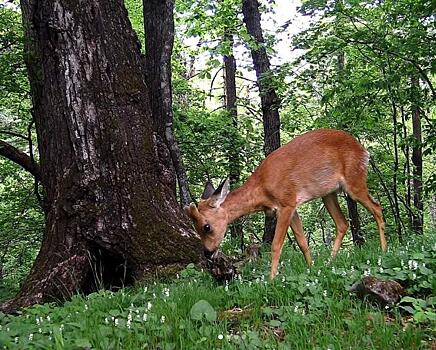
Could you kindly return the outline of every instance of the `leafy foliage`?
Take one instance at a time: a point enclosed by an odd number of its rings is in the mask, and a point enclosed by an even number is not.
[[[377,242],[371,242],[361,251],[341,251],[335,263],[325,264],[330,252],[322,247],[315,250],[315,265],[308,270],[301,255],[290,246],[285,246],[280,273],[274,282],[268,282],[269,254],[264,252],[262,259],[246,265],[237,280],[224,285],[217,285],[207,273],[196,269],[192,264],[173,280],[152,281],[134,289],[124,289],[117,292],[101,291],[85,297],[75,296],[62,307],[51,304],[39,305],[25,310],[18,316],[0,315],[0,345],[10,348],[62,348],[79,347],[100,349],[115,348],[131,349],[148,348],[174,349],[179,348],[259,349],[314,348],[376,348],[400,346],[411,349],[431,344],[432,330],[429,326],[434,316],[434,291],[420,285],[426,277],[434,286],[435,274],[421,268],[424,264],[429,271],[436,269],[433,242],[418,240],[407,247],[392,247],[384,257],[380,256]],[[404,298],[399,305],[387,309],[360,299],[346,291],[346,287],[365,275],[368,271],[386,278],[394,278],[407,285],[410,295]]]

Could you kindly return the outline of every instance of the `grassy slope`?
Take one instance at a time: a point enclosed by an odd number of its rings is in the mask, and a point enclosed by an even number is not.
[[[431,270],[436,271],[436,245],[430,240],[423,246],[415,242],[407,248],[392,248],[384,257],[380,257],[377,242],[369,242],[362,251],[341,251],[335,263],[327,264],[329,253],[324,247],[315,251],[315,266],[308,270],[300,253],[289,247],[284,250],[279,275],[273,283],[268,282],[269,254],[265,253],[259,261],[246,265],[239,280],[226,285],[217,285],[208,274],[189,267],[173,280],[152,282],[147,285],[114,293],[104,291],[85,297],[76,296],[61,307],[50,305],[35,306],[14,317],[0,315],[0,346],[9,349],[70,349],[85,348],[108,349],[216,349],[398,349],[432,348],[436,334],[432,306],[422,304],[422,315],[416,313],[419,306],[414,305],[415,319],[398,307],[387,309],[360,300],[345,289],[370,269],[371,274],[381,274],[386,278],[390,275],[409,281],[409,290],[418,294],[429,303],[434,302],[435,276]],[[191,307],[200,300],[206,300],[217,312],[217,320],[213,322],[214,312],[205,306],[204,313],[210,319],[194,320],[190,313]],[[418,267],[414,266],[409,260],[417,261]]]

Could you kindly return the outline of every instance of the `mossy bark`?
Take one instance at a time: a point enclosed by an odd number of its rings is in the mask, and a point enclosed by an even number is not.
[[[3,305],[3,310],[10,311],[35,303],[65,298],[78,291],[89,291],[97,287],[129,284],[160,265],[188,263],[199,259],[201,248],[200,240],[191,229],[164,180],[159,177],[157,154],[151,123],[151,114],[138,40],[132,29],[122,1],[98,1],[22,0],[21,4],[26,40],[26,58],[31,86],[40,158],[41,180],[44,190],[44,204],[46,216],[46,226],[41,250],[29,275],[15,299]]]

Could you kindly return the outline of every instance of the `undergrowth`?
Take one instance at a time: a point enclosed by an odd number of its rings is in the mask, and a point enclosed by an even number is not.
[[[381,256],[377,242],[369,242],[361,249],[341,250],[336,260],[329,264],[329,251],[322,246],[314,251],[314,267],[308,269],[300,252],[289,246],[284,248],[277,278],[272,282],[268,281],[270,254],[265,251],[257,261],[246,264],[236,280],[224,285],[217,284],[208,273],[190,265],[173,280],[157,280],[137,287],[116,292],[102,291],[85,297],[78,295],[61,306],[53,304],[38,305],[22,311],[18,316],[0,315],[0,346],[7,349],[266,349],[430,349],[436,346],[435,312],[436,298],[436,242],[428,240],[410,242],[402,247],[390,247],[386,254]],[[407,287],[408,294],[397,306],[385,307],[360,299],[348,291],[350,286],[367,274],[397,280]]]

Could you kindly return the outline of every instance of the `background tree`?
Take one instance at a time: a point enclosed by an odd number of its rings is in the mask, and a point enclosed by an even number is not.
[[[174,0],[157,1],[153,0],[144,0],[143,4],[145,40],[146,64],[146,78],[150,99],[153,123],[158,136],[159,154],[160,162],[165,165],[162,172],[168,179],[168,183],[175,189],[175,177],[177,178],[181,201],[182,205],[188,205],[191,200],[189,192],[188,181],[178,145],[175,137],[173,128],[171,60],[174,40]]]
[[[256,72],[257,82],[261,101],[264,135],[264,152],[265,156],[269,155],[273,151],[280,147],[280,118],[278,110],[280,103],[279,99],[271,81],[271,72],[269,59],[264,44],[264,40],[261,25],[261,21],[259,9],[259,4],[257,0],[243,0],[242,9],[245,24],[249,33],[253,40],[250,47],[254,68]],[[263,242],[271,242],[274,236],[275,224],[275,218],[266,216]]]

